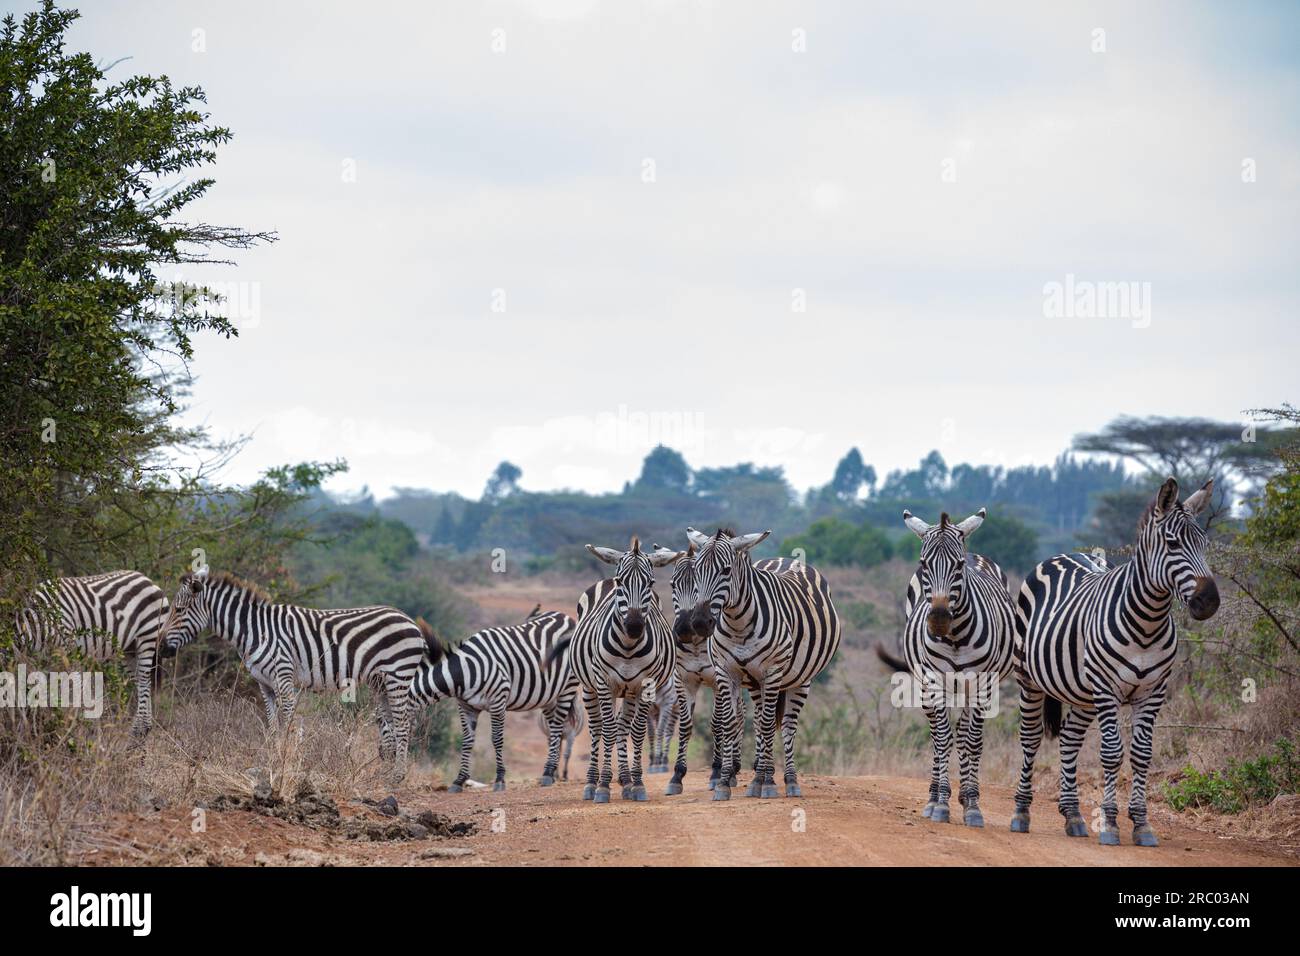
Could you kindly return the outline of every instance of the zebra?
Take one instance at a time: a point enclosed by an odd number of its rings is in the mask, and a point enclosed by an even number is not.
[[[1141,516],[1131,559],[1111,569],[1082,555],[1059,555],[1041,563],[1027,577],[1017,598],[1015,663],[1020,690],[1022,765],[1010,830],[1028,833],[1034,759],[1046,724],[1050,735],[1060,737],[1061,777],[1059,805],[1068,837],[1087,837],[1087,826],[1079,810],[1076,774],[1078,751],[1094,718],[1100,723],[1104,787],[1100,844],[1119,845],[1117,779],[1123,756],[1118,708],[1127,702],[1133,711],[1130,756],[1133,778],[1128,809],[1135,846],[1157,846],[1159,842],[1147,819],[1146,789],[1154,724],[1164,699],[1178,648],[1172,610],[1174,595],[1186,604],[1193,620],[1207,620],[1219,609],[1219,594],[1205,557],[1207,536],[1194,519],[1212,499],[1213,479],[1180,504],[1178,483],[1172,476],[1163,483]],[[1062,702],[1071,706],[1062,724]]]
[[[551,652],[553,657],[565,652],[582,688],[591,736],[591,753],[583,799],[599,803],[609,803],[614,742],[619,742],[619,780],[624,800],[647,801],[642,774],[642,749],[645,737],[647,713],[658,688],[673,682],[676,659],[671,630],[655,595],[653,570],[679,558],[683,552],[647,555],[634,535],[627,552],[587,545],[588,551],[602,561],[617,566],[611,585],[598,592],[604,582],[588,590],[580,601],[580,617],[572,636]],[[630,728],[635,753],[630,773],[623,747]],[[620,698],[623,702],[616,723],[614,708]]]
[[[572,706],[563,727],[564,750],[560,776],[560,780],[567,781],[569,776],[569,766],[575,739],[586,726],[586,717],[582,707]],[[538,712],[538,725],[543,734],[547,735],[549,741],[550,727],[546,713]]]
[[[755,775],[746,796],[776,798],[772,749],[776,724],[781,724],[785,761],[785,793],[788,798],[802,795],[795,770],[794,743],[799,717],[814,678],[828,665],[840,643],[841,627],[828,584],[818,571],[801,561],[779,561],[775,567],[757,567],[750,558],[750,550],[769,536],[770,531],[734,536],[722,528],[712,537],[688,527],[688,538],[700,549],[695,563],[696,593],[690,620],[695,633],[706,635],[716,681],[715,722],[720,732],[714,744],[721,748],[725,776],[719,776],[713,792],[713,800],[729,800],[734,776],[738,771],[743,718],[739,703],[742,686],[756,694],[756,744]]]
[[[1007,577],[993,560],[967,551],[966,540],[983,523],[987,512],[982,507],[976,514],[954,524],[945,512],[934,526],[904,510],[904,524],[923,541],[916,571],[909,581],[905,603],[904,660],[893,659],[878,646],[878,654],[897,671],[908,671],[923,689],[922,706],[929,720],[934,754],[929,797],[921,815],[935,822],[949,822],[949,761],[953,740],[948,711],[954,691],[962,711],[956,730],[961,783],[959,795],[966,826],[981,827],[985,824],[979,806],[979,779],[983,726],[989,697],[1013,668],[1014,622]]]
[[[574,620],[562,612],[541,612],[539,608],[521,625],[483,628],[456,646],[421,664],[410,687],[411,705],[417,709],[448,696],[458,704],[462,734],[459,773],[447,791],[459,794],[468,780],[478,718],[483,709],[489,712],[496,765],[495,791],[506,790],[503,753],[505,715],[509,711],[541,710],[548,737],[548,756],[540,781],[542,787],[554,784],[562,737],[579,688],[566,659],[547,662],[550,649],[573,630]]]
[[[650,753],[647,773],[668,773],[669,751],[674,720],[676,719],[678,688],[674,683],[659,688],[649,713],[648,718],[650,745]]]
[[[441,652],[430,628],[423,620],[414,621],[396,608],[381,606],[323,610],[274,603],[259,587],[224,572],[213,575],[186,572],[182,577],[163,634],[162,656],[172,656],[206,629],[233,644],[260,690],[270,731],[288,730],[297,704],[298,688],[351,690],[364,681],[375,691],[381,716],[380,755],[392,764],[391,776],[395,784],[405,778],[410,721],[409,694],[412,681],[422,660]]]
[[[85,576],[61,577],[38,587],[16,616],[16,629],[19,642],[38,651],[61,636],[73,638],[77,647],[96,660],[107,660],[122,652],[132,670],[136,693],[136,710],[130,732],[131,741],[142,742],[153,726],[152,687],[158,652],[159,634],[167,613],[168,604],[165,592],[144,574],[130,569]]]

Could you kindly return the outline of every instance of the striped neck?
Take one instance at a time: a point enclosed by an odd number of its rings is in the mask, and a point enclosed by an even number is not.
[[[244,586],[232,580],[217,580],[209,584],[204,591],[204,599],[208,602],[210,629],[217,636],[229,642],[243,653],[269,643],[274,629],[268,626],[274,605],[250,586]]]

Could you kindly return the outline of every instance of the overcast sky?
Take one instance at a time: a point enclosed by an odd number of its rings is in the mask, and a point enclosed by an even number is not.
[[[220,436],[255,433],[227,477],[246,480],[271,463],[345,456],[352,468],[333,488],[419,486],[476,495],[500,459],[520,465],[525,489],[616,490],[660,440],[681,450],[691,465],[781,464],[799,489],[827,481],[838,458],[854,444],[882,475],[938,447],[950,462],[1041,463],[1120,413],[1241,419],[1242,410],[1295,398],[1300,341],[1300,19],[1294,4],[958,4],[902,13],[895,4],[626,2],[563,0],[429,4],[86,2],[70,43],[106,62],[130,55],[111,75],[159,71],[206,89],[213,118],[235,132],[213,170],[217,184],[198,212],[208,221],[279,231],[279,243],[239,255],[239,268],[184,277],[240,281],[245,330],[236,341],[199,341],[192,417]],[[1134,283],[1127,298],[1088,304],[1089,283]]]

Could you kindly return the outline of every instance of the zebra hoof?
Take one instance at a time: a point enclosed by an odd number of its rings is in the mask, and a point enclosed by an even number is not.
[[[459,793],[463,792],[463,787],[459,784],[453,783],[447,786],[447,792],[452,793]]]
[[[964,813],[964,824],[969,827],[980,828],[984,828],[984,819],[981,812],[978,808],[967,808]]]
[[[548,775],[543,775],[540,780],[540,786],[545,787],[549,787],[555,784],[555,777]]]
[[[501,780],[495,781],[492,789],[496,792],[505,791],[506,787],[505,781]]]
[[[1068,837],[1088,837],[1088,830],[1086,822],[1082,816],[1078,814],[1074,814],[1066,818],[1065,827],[1065,832]]]
[[[715,777],[709,779],[708,784],[708,788],[711,792],[716,788],[717,782],[717,778]]]
[[[759,797],[761,794],[762,786],[758,780],[753,780],[746,790],[745,796],[751,798]]]
[[[765,799],[779,797],[779,793],[775,784],[765,784],[761,787],[760,796]]]
[[[610,791],[608,787],[597,787],[594,793],[593,802],[597,804],[606,804],[610,802]]]
[[[1012,817],[1010,825],[1010,831],[1018,833],[1026,833],[1030,832],[1030,817],[1028,812],[1024,811],[1017,811]]]
[[[922,817],[929,819],[932,815],[936,805],[932,800],[925,805],[922,811]]]
[[[589,783],[585,785],[583,792],[582,799],[585,801],[593,800],[596,788],[595,785]]]
[[[946,823],[950,822],[950,811],[947,805],[936,805],[933,810],[930,818],[932,822],[941,823]]]
[[[1133,832],[1133,841],[1135,846],[1154,847],[1159,845],[1158,838],[1148,823],[1140,826],[1135,826]]]
[[[798,783],[787,783],[786,786],[785,796],[788,798],[798,798],[803,796],[801,788]]]
[[[636,802],[648,802],[648,794],[646,789],[643,785],[639,785],[632,788],[632,799]]]
[[[731,788],[721,784],[714,788],[712,801],[728,801],[731,797]]]
[[[1112,828],[1102,829],[1099,835],[1099,841],[1100,845],[1111,846],[1120,846],[1120,839],[1117,829]]]
[[[671,780],[666,787],[665,794],[667,796],[680,795],[683,791],[683,787],[681,781]]]

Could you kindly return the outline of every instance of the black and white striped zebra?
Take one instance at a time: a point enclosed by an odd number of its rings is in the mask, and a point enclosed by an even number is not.
[[[724,776],[719,778],[713,792],[713,800],[730,800],[734,774],[738,771],[743,722],[740,699],[741,687],[748,688],[755,699],[756,756],[754,776],[746,795],[767,798],[779,796],[774,782],[773,739],[778,722],[781,726],[785,760],[785,791],[788,798],[802,795],[795,770],[794,745],[799,716],[814,678],[828,665],[839,645],[842,630],[826,579],[805,563],[778,559],[776,566],[758,567],[749,554],[771,531],[734,536],[721,529],[711,537],[688,527],[688,538],[700,550],[695,562],[696,600],[690,620],[695,633],[707,635],[716,679],[715,705]]]
[[[1020,689],[1022,765],[1011,831],[1028,833],[1034,760],[1046,722],[1053,736],[1059,731],[1061,760],[1060,809],[1068,836],[1087,837],[1087,826],[1079,810],[1076,773],[1078,753],[1085,734],[1095,718],[1100,724],[1104,787],[1100,843],[1119,845],[1117,783],[1124,752],[1119,723],[1119,706],[1129,704],[1133,715],[1130,754],[1133,779],[1128,810],[1136,846],[1159,845],[1147,817],[1146,789],[1155,720],[1162,705],[1177,652],[1177,633],[1171,610],[1175,596],[1186,604],[1193,619],[1206,620],[1218,610],[1219,594],[1205,557],[1207,537],[1194,518],[1210,503],[1213,480],[1179,504],[1177,481],[1171,477],[1165,481],[1142,515],[1131,560],[1110,569],[1081,555],[1059,555],[1040,564],[1025,579],[1016,606],[1016,666]],[[1061,703],[1071,705],[1062,725]]]
[[[923,815],[936,822],[949,822],[949,761],[954,739],[948,711],[953,705],[962,709],[956,730],[961,785],[959,794],[965,825],[979,827],[985,825],[979,806],[979,780],[983,727],[991,695],[997,694],[999,682],[1013,670],[1014,620],[1007,578],[995,561],[967,551],[967,539],[982,524],[987,512],[982,508],[977,514],[954,524],[945,512],[934,526],[904,510],[904,524],[923,541],[916,570],[909,582],[905,605],[904,660],[897,661],[881,651],[881,656],[898,670],[906,670],[921,686],[923,708],[929,720],[933,752],[932,780]]]
[[[583,707],[577,706],[572,706],[563,727],[563,750],[562,763],[559,768],[559,779],[565,781],[569,779],[569,767],[575,740],[586,726],[586,718]],[[548,739],[551,731],[549,722],[546,714],[539,712],[538,717],[538,727]]]
[[[136,710],[131,729],[132,739],[142,741],[152,727],[152,686],[160,633],[168,611],[166,593],[143,574],[130,569],[86,576],[62,577],[39,586],[17,616],[17,633],[20,643],[39,651],[56,639],[71,639],[79,649],[96,660],[108,660],[121,652],[132,670],[136,691]]]
[[[419,663],[440,650],[427,624],[415,621],[394,607],[378,606],[343,609],[314,609],[275,603],[256,586],[228,574],[184,574],[164,630],[162,654],[169,657],[207,629],[233,645],[262,693],[269,730],[288,730],[301,688],[353,691],[365,682],[375,691],[381,716],[380,754],[392,763],[392,778],[398,782],[405,776],[410,726],[409,691]]]
[[[670,563],[683,553],[646,555],[635,536],[627,552],[587,546],[592,555],[616,567],[611,590],[603,582],[587,592],[580,601],[580,617],[567,647],[568,659],[582,688],[592,742],[588,776],[582,799],[609,803],[614,745],[619,744],[619,780],[624,800],[648,800],[642,777],[642,755],[650,706],[659,688],[674,680],[675,650],[670,627],[655,596],[653,569]],[[629,771],[623,746],[630,731],[635,755]],[[553,655],[564,653],[567,648],[559,645]],[[615,706],[620,699],[622,703],[616,719]]]
[[[574,620],[562,612],[535,612],[522,625],[484,628],[420,667],[411,685],[412,707],[419,708],[446,697],[454,699],[458,705],[462,734],[459,772],[448,792],[461,792],[469,776],[477,722],[482,711],[488,710],[496,759],[494,790],[505,790],[504,735],[505,714],[509,711],[541,710],[548,736],[548,755],[540,781],[544,787],[554,783],[562,737],[579,688],[565,657],[548,661],[553,646],[572,632]]]

